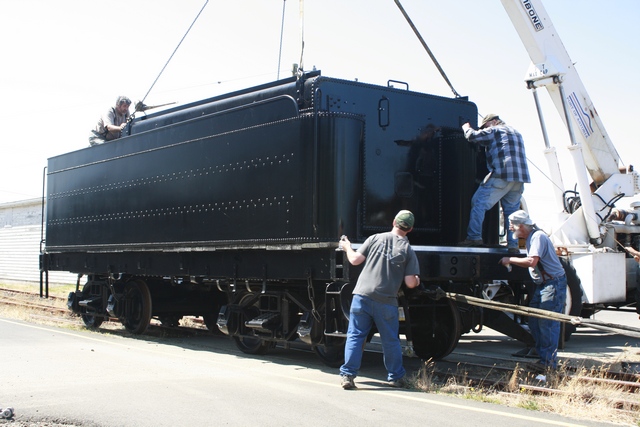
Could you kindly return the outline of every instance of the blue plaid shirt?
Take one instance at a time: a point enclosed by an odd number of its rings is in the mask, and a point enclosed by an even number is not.
[[[530,183],[530,179],[523,139],[520,133],[513,128],[504,124],[496,125],[488,128],[477,130],[470,128],[465,131],[465,136],[467,140],[485,147],[486,154],[487,166],[493,177],[511,181]]]

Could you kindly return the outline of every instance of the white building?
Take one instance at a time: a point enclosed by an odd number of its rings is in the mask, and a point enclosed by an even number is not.
[[[39,256],[45,233],[43,221],[43,206],[42,199],[30,199],[21,201],[0,204],[0,283],[29,283],[40,284]],[[49,284],[75,284],[77,279],[75,274],[55,271],[49,273]]]

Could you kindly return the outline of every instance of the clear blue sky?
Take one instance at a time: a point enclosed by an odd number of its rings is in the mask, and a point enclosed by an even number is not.
[[[57,0],[0,0],[0,53],[3,60],[0,80],[2,145],[0,160],[0,203],[40,197],[42,190],[42,173],[48,157],[86,147],[88,133],[102,113],[123,93],[135,101],[142,99],[206,0]],[[543,144],[532,96],[522,83],[530,60],[499,0],[401,0],[403,4],[458,92],[477,104],[482,115],[494,111],[523,133],[531,163],[547,173],[542,154]],[[145,101],[148,105],[170,102],[184,103],[277,79],[283,4],[286,10],[280,77],[290,76],[291,64],[300,61],[301,30],[298,0],[211,0]],[[304,14],[304,68],[318,67],[324,75],[385,85],[388,79],[407,81],[411,89],[451,97],[450,91],[392,0],[306,0]],[[638,82],[640,29],[640,2],[635,0],[546,0],[546,8],[593,101],[612,140],[626,165],[636,163],[639,139],[636,127],[640,89]],[[541,91],[552,144],[557,146],[562,160],[568,140],[557,113]],[[534,182],[524,191],[531,209],[542,205],[551,188],[543,175],[534,170]]]

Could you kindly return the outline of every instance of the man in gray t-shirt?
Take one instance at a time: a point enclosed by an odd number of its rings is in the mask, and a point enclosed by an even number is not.
[[[366,258],[366,263],[359,277],[353,293],[368,297],[381,303],[398,306],[397,294],[405,276],[413,276],[419,274],[419,268],[417,258],[406,237],[390,232],[386,232],[370,236],[357,251]]]
[[[111,107],[98,121],[95,127],[91,132],[89,139],[90,146],[93,146],[117,139],[121,137],[121,131],[125,128],[130,117],[129,108],[131,101],[127,96],[118,96],[115,107]]]
[[[383,349],[385,366],[388,372],[388,384],[393,387],[403,387],[405,371],[402,365],[402,350],[399,338],[399,323],[397,295],[403,280],[408,288],[415,288],[420,284],[418,260],[406,236],[413,229],[414,217],[410,211],[402,210],[394,218],[392,231],[370,236],[357,251],[352,250],[350,241],[344,236],[339,245],[346,253],[349,262],[353,265],[365,264],[354,289],[345,349],[345,363],[340,367],[341,384],[344,389],[352,389],[356,387],[353,381],[360,367],[365,342],[374,324],[379,332]]]

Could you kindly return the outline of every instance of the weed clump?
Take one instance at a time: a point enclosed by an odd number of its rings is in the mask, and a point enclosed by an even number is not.
[[[521,408],[533,411],[542,411],[579,419],[588,419],[598,421],[613,422],[619,425],[640,426],[640,387],[622,385],[608,379],[608,374],[611,370],[611,364],[601,366],[597,368],[577,367],[562,365],[556,370],[542,373],[528,370],[518,364],[499,381],[485,374],[486,381],[471,378],[467,369],[458,363],[457,371],[444,374],[439,372],[434,361],[430,360],[425,362],[414,377],[414,388],[426,392],[447,394],[469,399]]]

